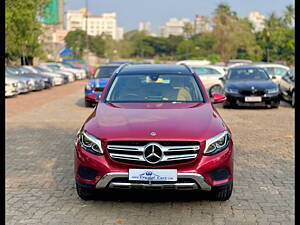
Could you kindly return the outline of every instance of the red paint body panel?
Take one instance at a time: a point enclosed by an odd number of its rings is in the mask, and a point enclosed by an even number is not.
[[[213,186],[229,182],[233,180],[233,143],[230,134],[230,142],[228,147],[223,151],[214,155],[208,156],[203,156],[206,140],[226,130],[230,131],[212,104],[202,83],[196,74],[195,77],[200,86],[206,102],[204,103],[117,103],[113,104],[104,102],[104,99],[113,79],[117,75],[114,75],[106,86],[101,96],[97,106],[83,125],[82,129],[102,140],[103,156],[97,156],[82,149],[78,142],[75,146],[75,161],[74,172],[77,180],[89,184],[96,184],[106,173],[113,172],[128,172],[128,168],[175,168],[180,172],[192,172],[201,174],[209,184]],[[114,140],[145,140],[154,141],[163,140],[186,141],[196,141],[200,142],[200,150],[197,158],[190,162],[161,166],[146,166],[133,164],[123,163],[113,160],[109,155],[106,149],[107,142]],[[99,172],[94,180],[86,180],[81,178],[77,173],[79,166],[87,166],[97,170]],[[227,168],[230,174],[227,180],[215,181],[210,177],[209,173],[214,170],[222,167]],[[158,134],[154,138],[149,133],[154,131]]]

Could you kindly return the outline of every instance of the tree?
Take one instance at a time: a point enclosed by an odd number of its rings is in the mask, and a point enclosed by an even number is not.
[[[104,57],[105,51],[105,40],[103,40],[102,36],[98,35],[96,36],[89,36],[89,51],[93,52],[96,56],[100,57]]]
[[[226,61],[231,58],[237,57],[237,49],[243,49],[243,51],[247,51],[251,50],[251,44],[255,44],[255,36],[252,32],[250,23],[247,20],[238,18],[235,12],[232,12],[227,4],[221,3],[216,10],[213,18],[214,22],[213,30],[213,34],[215,38],[214,49],[216,53],[220,55],[222,61]]]
[[[5,12],[5,39],[6,43],[5,48],[5,56],[10,60],[14,60],[20,57],[23,59],[28,57],[33,59],[33,57],[38,56],[42,54],[41,45],[39,38],[42,33],[42,25],[39,19],[44,15],[44,11],[45,7],[49,4],[49,0],[5,0]]]
[[[294,24],[295,16],[295,9],[293,5],[290,5],[286,6],[286,11],[284,12],[284,16],[283,20],[287,26],[292,26]]]
[[[191,38],[191,36],[192,36],[194,32],[194,28],[192,24],[188,22],[185,22],[184,25],[183,29],[184,37],[187,39]]]
[[[66,46],[70,47],[71,51],[75,54],[76,57],[80,59],[83,55],[86,48],[86,32],[82,30],[74,30],[76,31],[72,31],[68,32],[68,33],[64,39],[66,44]]]
[[[177,48],[177,49],[176,53],[179,59],[185,59],[190,58],[195,56],[195,47],[196,47],[193,41],[189,40],[185,40],[181,42],[180,42]]]

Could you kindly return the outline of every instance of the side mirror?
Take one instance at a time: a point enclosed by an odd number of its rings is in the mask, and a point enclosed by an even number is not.
[[[219,80],[224,81],[225,81],[225,77],[220,77]]]
[[[217,93],[212,95],[213,99],[213,103],[212,101],[213,104],[222,103],[225,101],[226,101],[226,96],[222,94]]]
[[[271,78],[274,79],[278,78],[274,75],[273,74]]]

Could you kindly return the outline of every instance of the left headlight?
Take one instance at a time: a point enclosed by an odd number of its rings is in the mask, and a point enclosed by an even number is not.
[[[206,145],[204,151],[204,155],[212,155],[220,152],[224,150],[228,147],[229,143],[230,135],[228,131],[223,131],[223,132],[213,137],[206,140]]]
[[[94,136],[84,131],[83,131],[78,134],[78,140],[82,148],[87,151],[93,154],[99,155],[103,155],[103,150],[101,144],[101,140],[100,140]]]
[[[87,91],[88,90],[92,90],[93,88],[89,82],[86,86]]]
[[[225,92],[227,93],[231,93],[238,94],[239,93],[238,89],[234,88],[225,88]]]
[[[279,92],[279,90],[277,86],[276,88],[272,88],[267,90],[267,93],[270,94],[274,94]]]

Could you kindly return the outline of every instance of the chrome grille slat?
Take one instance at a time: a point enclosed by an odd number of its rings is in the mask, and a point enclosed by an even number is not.
[[[122,154],[112,153],[109,155],[113,158],[125,159],[132,160],[143,161],[143,157],[142,155],[138,156],[134,155]]]
[[[144,156],[145,149],[150,145],[154,145],[158,146],[162,153],[161,158],[157,163],[157,164],[162,163],[175,163],[175,161],[193,160],[193,159],[197,158],[198,153],[200,148],[200,144],[195,146],[195,142],[191,142],[190,146],[185,140],[184,145],[178,145],[170,146],[170,144],[164,146],[158,142],[152,141],[135,142],[133,145],[128,145],[129,142],[127,140],[127,145],[122,145],[120,140],[118,144],[114,145],[108,143],[107,149],[111,158],[115,160],[124,162],[128,161],[130,163],[142,163],[149,166],[149,161],[146,160]],[[139,146],[135,145],[137,143],[144,144]],[[179,141],[174,141],[175,145]],[[155,165],[156,163],[152,163],[150,164]],[[168,141],[169,143],[173,141]]]
[[[166,161],[182,160],[187,159],[193,159],[197,157],[197,154],[185,154],[187,155],[182,155],[170,157],[168,157],[170,156],[166,157]]]
[[[195,151],[199,150],[200,147],[198,146],[172,146],[170,147],[164,147],[168,150],[165,150],[169,152],[170,151]]]
[[[129,146],[113,145],[108,145],[107,149],[108,148],[110,150],[119,150],[132,151],[136,151],[143,152],[143,146]]]

